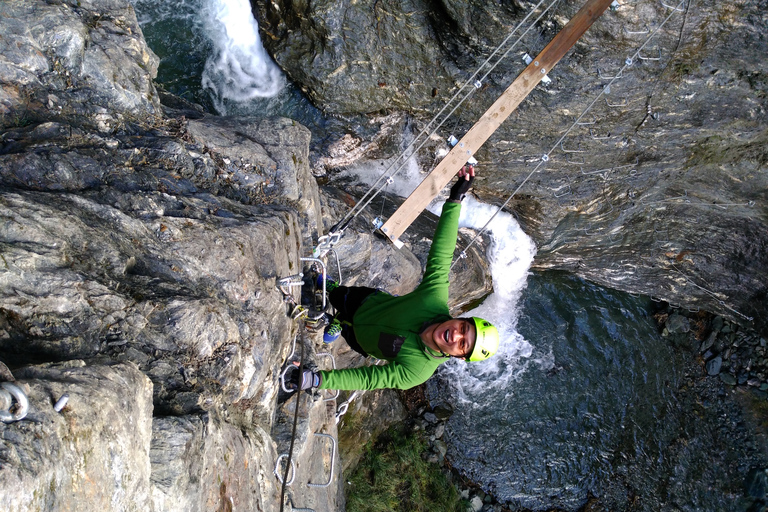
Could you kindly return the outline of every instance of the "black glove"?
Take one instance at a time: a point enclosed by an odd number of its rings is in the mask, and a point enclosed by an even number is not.
[[[471,174],[463,177],[460,176],[457,182],[451,187],[450,192],[448,199],[450,201],[461,202],[471,187],[474,178]]]
[[[303,390],[319,387],[322,381],[321,375],[311,370],[305,369],[300,373],[296,367],[291,373],[290,377],[286,386],[289,389],[294,390],[298,389]]]

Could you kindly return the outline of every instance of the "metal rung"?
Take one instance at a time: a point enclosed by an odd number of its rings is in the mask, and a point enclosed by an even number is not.
[[[330,474],[328,482],[324,484],[315,484],[310,482],[307,484],[309,487],[322,488],[329,487],[333,479],[334,474],[334,470],[336,447],[336,440],[331,435],[320,433],[314,433],[315,436],[327,438],[331,440],[331,461]]]
[[[276,461],[276,465],[274,471],[275,476],[276,476],[282,485],[283,482],[283,478],[279,471],[280,463],[283,458],[288,457],[288,454],[281,454]],[[291,458],[290,464],[291,470],[291,478],[284,485],[289,486],[292,484],[295,477],[295,467],[294,462]]]
[[[658,57],[650,57],[641,55],[638,51],[638,55],[637,55],[640,60],[659,61],[662,59],[661,49],[658,49]]]

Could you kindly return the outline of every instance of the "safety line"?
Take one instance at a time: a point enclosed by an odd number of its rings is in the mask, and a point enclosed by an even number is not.
[[[281,488],[281,496],[280,511],[283,512],[285,501],[285,494],[288,478],[288,473],[291,467],[293,449],[296,435],[301,395],[301,384],[304,366],[304,346],[305,342],[304,335],[304,322],[300,320],[298,327],[301,333],[300,352],[300,363],[298,369],[299,386],[296,391],[296,405],[294,415],[291,438],[285,472],[283,476]]]
[[[479,67],[454,95],[398,156],[388,166],[364,195],[330,231],[343,230],[365,208],[371,203],[389,181],[384,186],[378,186],[385,177],[389,180],[400,172],[407,163],[430,139],[445,122],[449,119],[468,97],[477,90],[477,77],[481,71],[532,15],[546,0],[540,0],[503,41]],[[480,82],[486,79],[491,72],[497,67],[520,42],[525,35],[539,22],[552,6],[556,5],[561,0],[553,0],[551,4],[544,9],[538,17],[497,60],[481,78]],[[452,110],[432,130],[417,147],[413,148],[422,136],[426,134],[430,128],[446,110],[457,97],[467,88],[471,88]],[[402,163],[388,176],[391,170],[402,158]]]
[[[672,268],[684,279],[686,283],[689,283],[695,287],[700,289],[708,294],[713,298],[718,301],[719,304],[745,320],[752,322],[754,318],[746,315],[731,307],[722,299],[714,292],[704,287],[699,285],[693,281],[690,277],[686,275],[673,264],[671,264]]]
[[[681,0],[675,8],[669,7],[672,11],[637,50],[632,56],[625,59],[624,65],[601,90],[600,92],[594,99],[563,134],[547,153],[543,154],[539,162],[535,167],[505,201],[494,213],[481,229],[472,239],[465,249],[461,252],[461,258],[466,257],[466,252],[487,230],[489,225],[495,218],[509,203],[534,174],[540,170],[538,169],[548,161],[550,156],[564,140],[573,129],[581,125],[581,120],[592,108],[597,102],[601,98],[609,91],[612,84],[623,77],[623,72],[635,62],[639,54],[655,36],[659,31],[672,17],[678,11],[680,6],[684,4],[686,0]],[[452,263],[451,268],[456,264],[458,260],[456,260]]]

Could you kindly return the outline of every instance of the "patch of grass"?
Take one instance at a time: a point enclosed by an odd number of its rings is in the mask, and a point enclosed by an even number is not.
[[[375,444],[366,446],[363,458],[351,474],[345,476],[346,486],[346,511],[351,512],[427,511],[466,512],[468,504],[465,500],[461,500],[457,490],[438,465],[429,463],[422,459],[422,454],[428,450],[427,443],[422,437],[415,433],[402,431],[402,426],[396,425],[379,437]]]

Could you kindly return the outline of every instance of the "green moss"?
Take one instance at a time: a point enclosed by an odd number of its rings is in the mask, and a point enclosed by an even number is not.
[[[423,511],[447,511],[465,512],[468,503],[461,501],[457,490],[439,466],[425,462],[421,455],[427,451],[427,443],[422,437],[411,432],[406,433],[401,430],[402,426],[395,426],[378,438],[376,444],[366,446],[364,456],[353,472],[344,478],[350,483],[346,487],[346,503],[348,512]]]

